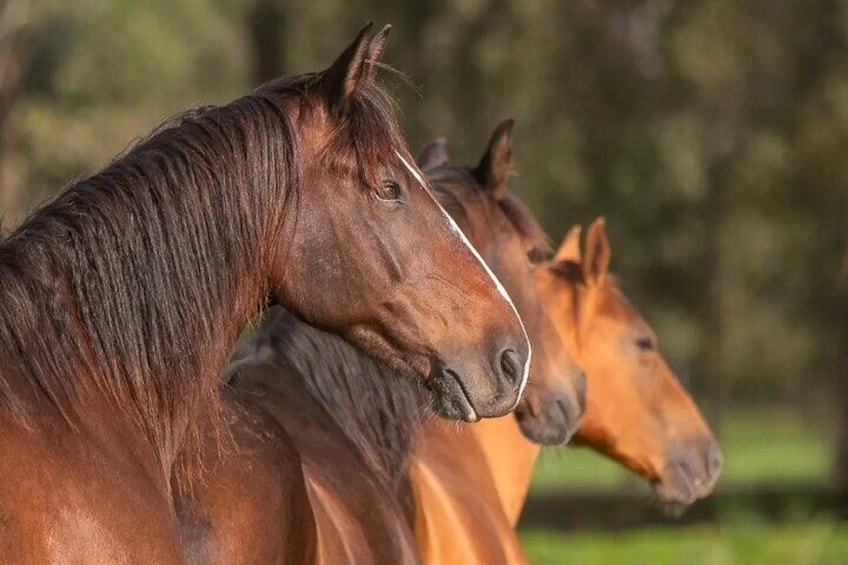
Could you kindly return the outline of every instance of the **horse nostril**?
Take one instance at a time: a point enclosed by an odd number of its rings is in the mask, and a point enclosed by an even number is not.
[[[586,409],[586,396],[587,389],[585,372],[581,371],[580,374],[580,385],[577,389],[577,399],[579,414],[581,415],[585,413]]]
[[[719,474],[723,466],[723,456],[721,451],[717,445],[713,445],[711,449],[708,461],[708,466],[709,476],[713,477]]]
[[[572,416],[568,409],[568,405],[566,401],[561,399],[557,399],[556,403],[560,410],[562,415],[564,424],[568,427],[570,427],[572,423]]]
[[[686,460],[680,460],[677,464],[682,473],[691,481],[694,477],[692,470],[690,466]]]
[[[500,360],[500,366],[504,377],[511,383],[515,383],[521,378],[521,369],[519,364],[518,355],[516,351],[512,349],[506,349],[501,353]]]

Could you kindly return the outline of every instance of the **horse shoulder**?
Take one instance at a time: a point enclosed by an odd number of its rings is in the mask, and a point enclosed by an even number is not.
[[[178,494],[177,511],[184,554],[188,563],[218,563],[263,564],[278,563],[305,564],[315,562],[316,537],[315,518],[309,502],[299,454],[285,431],[272,416],[251,401],[249,396],[236,394],[225,397],[224,412],[231,441],[220,452],[216,443],[210,437],[205,451],[201,454],[206,471],[200,479]]]
[[[311,504],[315,514],[319,541],[319,558],[316,562],[335,565],[342,563],[372,564],[392,563],[396,564],[419,563],[412,535],[402,507],[398,502],[394,490],[375,477],[373,471],[361,458],[353,445],[334,424],[326,420],[320,425],[313,420],[320,414],[312,409],[302,422],[288,409],[286,423],[300,449]]]
[[[145,465],[139,464],[138,453],[119,442],[110,442],[104,437],[93,437],[85,429],[72,430],[62,422],[52,422],[49,417],[40,417],[38,430],[29,430],[0,418],[0,523],[0,549],[4,563],[68,563],[91,562],[130,563],[180,563],[181,559],[168,499]]]
[[[487,467],[485,455],[470,433],[439,421],[433,421],[426,426],[410,466],[410,476],[416,505],[415,532],[423,563],[435,565],[441,563],[494,564],[526,563],[517,535],[501,505],[496,487]]]

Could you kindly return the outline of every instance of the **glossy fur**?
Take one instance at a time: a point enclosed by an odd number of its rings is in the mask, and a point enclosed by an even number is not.
[[[385,362],[412,372],[441,392],[436,408],[448,416],[469,419],[503,414],[513,408],[524,385],[530,350],[525,331],[509,300],[420,181],[394,119],[392,103],[372,79],[371,67],[386,37],[369,43],[367,27],[327,71],[276,80],[225,106],[198,109],[164,125],[97,174],[69,185],[0,243],[0,553],[5,563],[182,562],[182,550],[174,509],[174,489],[201,483],[203,453],[227,450],[227,436],[251,435],[252,423],[234,431],[224,424],[233,414],[248,413],[222,404],[218,377],[244,324],[272,298],[308,322],[340,335]]]

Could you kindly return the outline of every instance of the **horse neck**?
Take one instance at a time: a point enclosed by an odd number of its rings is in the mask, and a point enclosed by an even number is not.
[[[275,158],[249,143],[248,135],[216,128],[216,118],[207,115],[159,132],[97,175],[72,185],[28,220],[0,246],[0,277],[4,282],[0,297],[0,359],[0,384],[23,383],[28,386],[0,386],[0,407],[45,399],[71,423],[90,416],[84,402],[94,397],[93,405],[101,405],[103,398],[142,429],[167,472],[182,444],[201,435],[194,427],[197,413],[217,402],[217,378],[243,325],[265,299],[261,250],[271,227],[260,223],[274,221],[272,210],[285,198],[258,185],[277,175],[267,169],[258,176],[252,169],[253,163]]]
[[[303,389],[316,402],[322,413],[335,422],[339,430],[350,442],[378,478],[394,488],[402,482],[407,460],[420,429],[427,400],[415,375],[405,375],[375,360],[336,335],[324,332],[306,324],[287,312],[277,309],[266,326],[248,347],[257,360],[270,353],[279,365],[286,368],[286,380],[293,380],[285,387]],[[262,382],[264,387],[282,387],[269,382]],[[298,411],[302,406],[293,406]]]
[[[517,421],[512,414],[499,418],[485,419],[471,426],[472,431],[485,455],[490,472],[495,482],[502,507],[514,526],[517,522],[528,492],[534,464],[540,451],[540,446],[528,440],[523,436]]]
[[[502,507],[513,524],[517,523],[529,486],[533,466],[540,447],[525,439],[514,416],[508,415],[500,418],[484,419],[470,427],[477,441],[483,449],[491,474],[495,482]],[[442,167],[431,172],[430,178],[440,204],[444,207],[466,234],[469,230],[469,220],[470,214],[452,190],[451,175],[464,174],[463,169],[454,167]],[[472,236],[471,243],[478,251],[486,249],[489,242],[476,239]],[[498,265],[500,258],[496,252],[489,256],[484,255],[483,260],[490,265]],[[495,268],[495,275],[499,274]]]

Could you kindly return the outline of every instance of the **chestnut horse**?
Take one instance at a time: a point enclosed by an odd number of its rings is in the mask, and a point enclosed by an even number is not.
[[[428,398],[400,377],[390,391],[373,384],[390,382],[392,372],[334,337],[297,322],[289,316],[279,316],[246,345],[246,352],[233,364],[232,395],[259,423],[250,434],[237,427],[239,451],[216,458],[212,452],[209,478],[178,506],[187,560],[200,563],[399,563],[418,562],[411,527],[411,493],[406,475],[406,462],[419,436],[420,419]],[[525,207],[506,190],[505,183],[510,170],[509,123],[504,123],[497,131],[477,168],[441,166],[428,176],[440,203],[447,209],[511,294],[533,341],[532,377],[518,410],[527,429],[550,441],[564,441],[577,429],[584,404],[584,378],[563,347],[555,328],[540,307],[528,254],[549,248],[548,240]],[[274,426],[254,415],[257,408],[279,425]],[[545,403],[539,391],[546,391],[557,400]],[[258,435],[266,437],[264,445],[252,439]],[[291,461],[299,462],[300,468],[293,471]]]
[[[553,317],[563,343],[586,372],[588,393],[585,419],[574,439],[613,458],[650,481],[661,501],[685,505],[710,493],[721,470],[721,456],[710,429],[657,350],[656,339],[649,325],[629,304],[608,271],[610,251],[602,220],[591,227],[585,257],[579,253],[579,230],[573,230],[558,252],[555,261],[536,267],[536,289],[546,311]],[[526,438],[515,417],[504,417],[475,424],[469,434],[461,434],[437,421],[430,422],[423,431],[410,470],[416,509],[416,537],[424,563],[516,563],[527,562],[514,529],[525,500],[539,446]]]
[[[585,256],[580,247],[581,228],[577,225],[570,230],[556,254],[555,261],[537,270],[537,288],[544,303],[564,305],[550,312],[569,350],[573,352],[591,378],[592,393],[589,397],[585,418],[573,444],[588,446],[617,461],[649,482],[659,500],[670,505],[687,506],[711,493],[721,472],[722,455],[717,442],[694,402],[679,382],[658,350],[658,342],[654,331],[624,297],[613,276],[608,273],[611,253],[603,219],[598,219],[588,229]],[[608,401],[627,398],[627,402]]]
[[[531,353],[524,328],[504,290],[435,201],[409,156],[389,101],[372,77],[385,32],[369,43],[367,27],[327,71],[278,79],[227,105],[192,111],[164,126],[94,176],[72,183],[0,243],[0,552],[5,563],[106,562],[170,563],[183,561],[173,506],[172,476],[181,484],[192,484],[209,427],[223,431],[227,410],[220,409],[219,377],[243,325],[271,298],[312,324],[338,334],[382,361],[416,372],[436,393],[437,407],[445,416],[468,419],[505,414],[515,406],[525,383]]]

